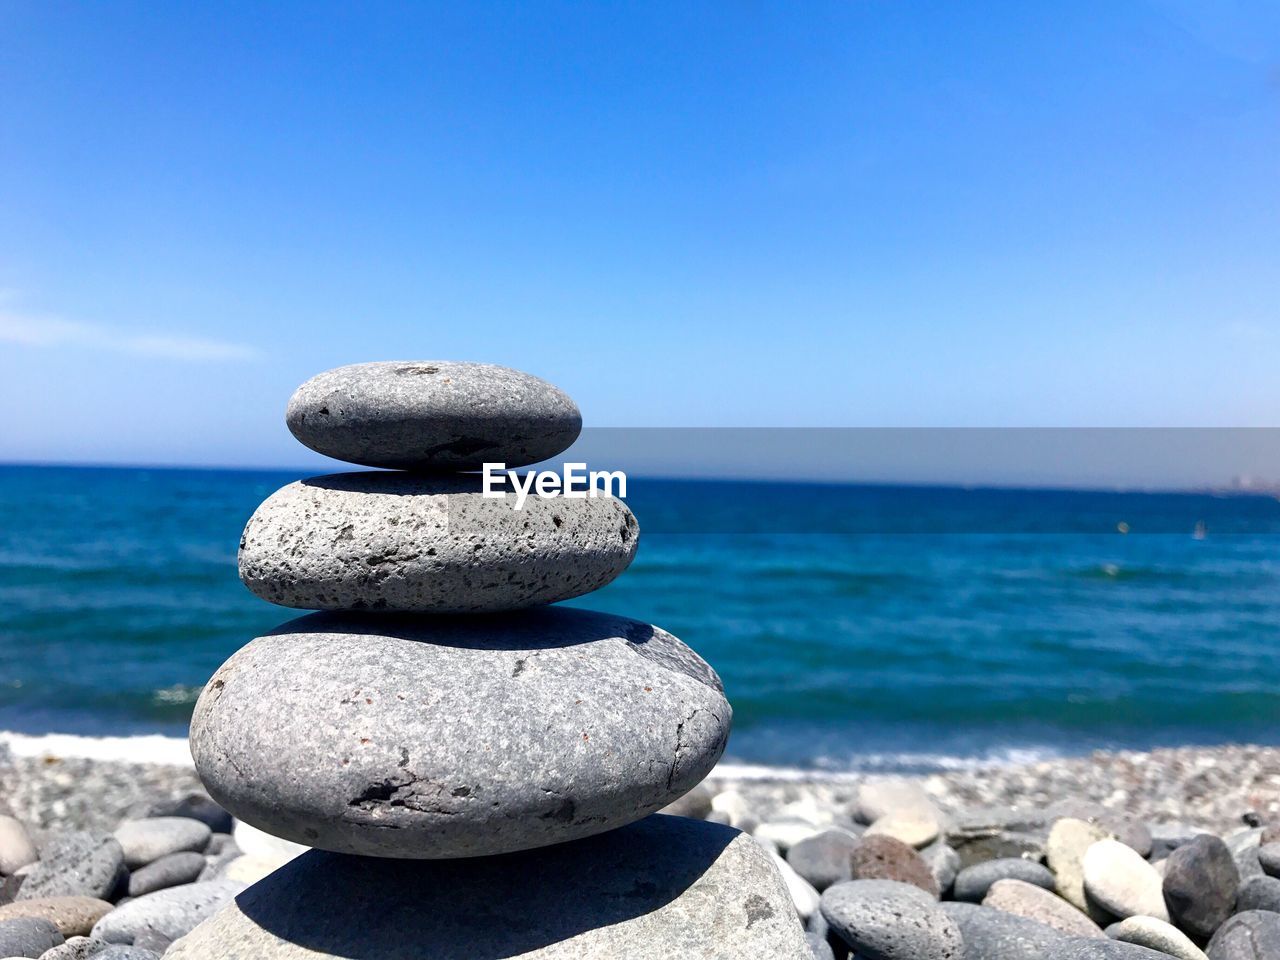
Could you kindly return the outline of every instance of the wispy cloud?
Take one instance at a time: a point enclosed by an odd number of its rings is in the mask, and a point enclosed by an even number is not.
[[[126,331],[104,326],[49,317],[23,315],[0,311],[0,341],[41,348],[71,347],[100,350],[190,362],[215,362],[255,360],[261,356],[260,351],[249,345],[209,338]]]

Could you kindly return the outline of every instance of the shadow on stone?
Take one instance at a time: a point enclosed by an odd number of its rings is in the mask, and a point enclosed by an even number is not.
[[[740,833],[730,828],[676,817],[656,816],[605,835],[520,854],[452,861],[403,861],[355,857],[312,850],[235,898],[239,913],[269,937],[327,956],[371,960],[421,956],[444,960],[494,960],[522,955],[660,911],[679,900],[710,871]],[[747,929],[757,923],[795,919],[775,914],[787,904],[772,903],[748,882],[734,885],[732,875],[712,878],[709,886],[676,916],[645,930],[654,937],[671,936],[669,943],[637,944],[617,956],[672,956],[682,953],[678,937],[714,935],[717,921]],[[266,955],[293,957],[287,949]]]
[[[341,634],[372,637],[387,637],[471,650],[531,650],[560,648],[620,637],[635,647],[653,640],[655,632],[652,625],[624,617],[569,607],[541,607],[511,613],[463,614],[410,614],[324,611],[300,617],[281,625],[265,636],[293,634]]]

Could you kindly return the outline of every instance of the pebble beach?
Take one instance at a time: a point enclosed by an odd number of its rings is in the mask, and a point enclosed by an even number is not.
[[[1104,753],[1022,765],[991,766],[911,777],[740,774],[723,767],[666,812],[730,824],[746,831],[775,859],[815,957],[839,956],[884,934],[875,911],[906,909],[959,933],[959,949],[918,930],[912,956],[981,958],[1142,956],[1229,960],[1277,957],[1274,931],[1280,919],[1280,852],[1270,841],[1280,838],[1280,749],[1258,745]],[[70,838],[129,836],[130,824],[157,824],[156,845],[97,897],[82,891],[24,902],[48,905],[62,945],[17,956],[151,960],[252,882],[282,866],[298,851],[263,834],[235,826],[207,797],[191,764],[137,762],[0,748],[0,814],[30,837],[31,852],[56,849]],[[1142,896],[1140,870],[1107,909],[1088,893],[1078,908],[1057,891],[1065,869],[1051,839],[1064,825],[1079,825],[1094,842],[1112,837],[1133,856],[1122,868],[1147,867],[1148,894],[1171,904],[1167,867],[1180,847],[1192,896],[1218,900],[1208,926],[1169,915],[1121,917],[1124,896]],[[11,901],[32,865],[14,867],[14,832],[0,827],[0,862],[14,871],[0,892],[0,924],[24,909]],[[1189,856],[1210,838],[1221,839],[1225,879]],[[192,832],[165,837],[173,813],[203,817]],[[149,915],[147,896],[129,897],[130,877],[156,883]],[[859,869],[857,852],[871,843],[884,848]],[[177,906],[160,891],[187,891]],[[1052,943],[1082,952],[1045,953]],[[841,901],[841,891],[874,897]]]

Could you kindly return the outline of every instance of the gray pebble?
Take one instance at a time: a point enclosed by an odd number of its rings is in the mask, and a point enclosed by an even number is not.
[[[246,887],[242,884],[224,879],[164,889],[133,900],[102,918],[93,928],[92,936],[113,943],[132,944],[143,932],[154,932],[171,939],[181,937],[230,901]]]
[[[199,793],[189,793],[175,800],[157,802],[150,809],[148,817],[184,817],[197,820],[206,824],[215,836],[230,834],[233,828],[232,816],[207,796]]]
[[[610,497],[571,499],[529,497],[517,511],[512,493],[504,499],[484,498],[479,476],[427,477],[395,472],[363,472],[318,477],[289,484],[264,501],[249,520],[242,537],[239,554],[240,578],[253,593],[270,602],[303,609],[460,613],[502,611],[551,603],[587,594],[608,584],[627,568],[635,554],[640,529],[623,501]]]
[[[162,889],[196,881],[206,866],[205,854],[193,852],[179,852],[164,856],[132,872],[128,881],[127,893],[131,897],[137,897]]]
[[[1222,924],[1209,943],[1205,950],[1210,960],[1276,960],[1280,955],[1280,913],[1252,910],[1238,913]]]
[[[191,726],[191,748],[198,772],[211,794],[237,817],[275,835],[313,847],[366,855],[411,858],[478,856],[514,851],[600,833],[643,817],[687,792],[707,775],[724,750],[732,715],[718,677],[694,652],[664,630],[629,619],[565,607],[551,607],[503,617],[425,619],[324,614],[301,618],[241,649],[217,671],[197,703]]]
[[[1280,877],[1280,843],[1273,842],[1259,847],[1257,855],[1259,864],[1264,873],[1272,877]]]
[[[1252,877],[1240,886],[1235,908],[1237,912],[1253,910],[1262,910],[1280,913],[1280,879],[1268,876]]]
[[[859,842],[858,838],[843,830],[829,829],[799,841],[789,848],[786,855],[786,860],[794,870],[820,892],[836,883],[851,879],[851,857]]]
[[[48,950],[63,943],[63,938],[53,923],[43,918],[20,917],[12,919],[0,921],[0,956],[36,958]]]
[[[880,960],[960,960],[966,953],[960,930],[929,894],[910,884],[887,880],[855,880],[836,884],[825,891],[821,899],[821,910],[833,930],[858,953]]]
[[[110,946],[107,942],[94,938],[82,936],[76,936],[67,939],[65,943],[52,949],[41,955],[40,960],[83,960],[87,958],[99,956],[101,952]]]
[[[925,862],[937,883],[941,895],[946,896],[951,890],[961,867],[960,855],[944,841],[939,840],[921,850],[920,855]]]
[[[1035,885],[1050,891],[1055,890],[1055,880],[1053,874],[1041,864],[1021,858],[1003,858],[973,865],[960,870],[954,880],[953,895],[955,900],[976,903],[980,903],[994,883],[1005,879],[1014,879]]]
[[[520,371],[492,364],[448,361],[392,361],[347,365],[317,375],[300,386],[289,401],[285,420],[298,441],[324,455],[367,466],[424,470],[478,469],[484,462],[503,461],[510,467],[541,462],[562,453],[579,437],[582,417],[574,401],[550,383]]]
[[[203,851],[206,856],[218,856],[228,852],[240,853],[233,836],[229,833],[213,833]]]
[[[0,815],[0,875],[10,875],[21,868],[35,862],[38,858],[37,850],[25,825],[14,817]]]
[[[825,938],[813,933],[806,933],[806,938],[813,960],[835,960],[833,951]]]
[[[1163,893],[1171,922],[1194,939],[1206,941],[1233,911],[1241,878],[1230,849],[1220,838],[1203,833],[1189,843],[1181,845],[1170,854],[1166,863],[1163,882]]]
[[[172,853],[203,851],[212,833],[207,825],[197,820],[183,817],[154,817],[123,821],[115,831],[115,836],[122,849],[126,866],[132,869],[148,864]]]
[[[94,960],[159,960],[161,955],[153,951],[129,945],[112,944],[104,951],[94,955]]]
[[[958,925],[966,945],[966,958],[977,960],[1040,960],[1051,957],[1058,958],[1057,949],[1068,939],[1062,932],[1036,921],[1000,910],[971,903],[949,902],[941,905],[941,909]]]
[[[109,834],[87,831],[77,831],[56,836],[41,850],[41,858],[27,875],[15,898],[21,900],[57,896],[72,896],[81,895],[109,900],[126,875],[123,851],[118,841]]]

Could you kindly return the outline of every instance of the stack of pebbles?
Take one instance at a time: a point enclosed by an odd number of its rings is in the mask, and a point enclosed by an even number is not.
[[[315,611],[247,644],[215,673],[196,706],[190,738],[197,769],[212,797],[244,822],[313,849],[261,880],[171,948],[167,956],[197,960],[284,958],[508,958],[808,957],[786,890],[768,857],[753,840],[727,826],[654,813],[698,785],[719,759],[729,734],[731,711],[715,672],[675,636],[643,622],[550,604],[600,589],[627,568],[637,548],[638,526],[627,506],[613,498],[547,499],[484,498],[478,470],[485,461],[521,467],[557,456],[578,438],[579,409],[562,391],[534,377],[492,364],[390,361],[341,367],[305,382],[290,401],[287,418],[294,436],[319,453],[379,470],[320,477],[288,485],[264,502],[247,524],[240,550],[241,578],[260,598]]]

